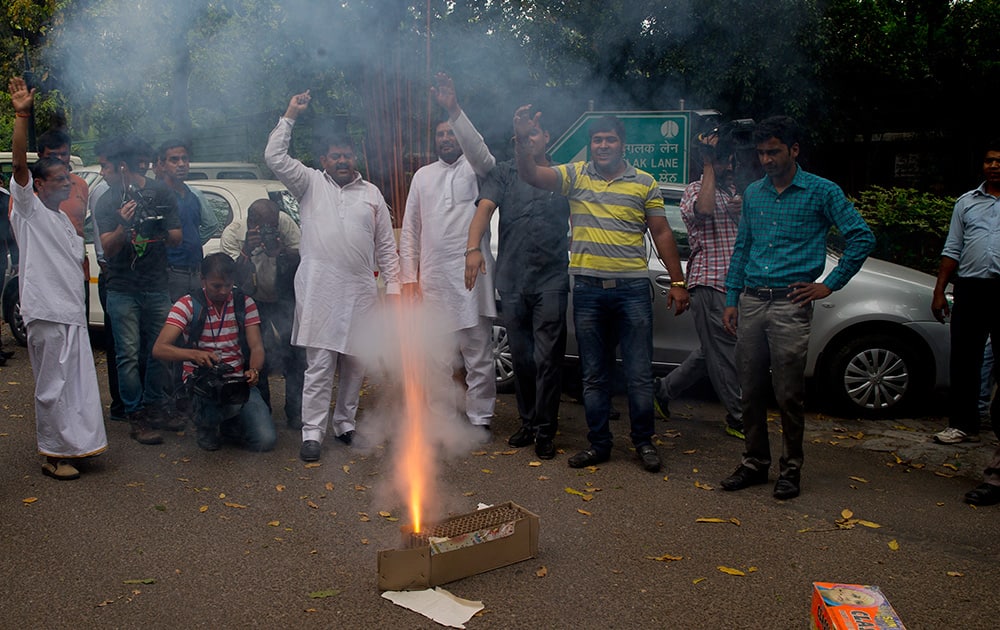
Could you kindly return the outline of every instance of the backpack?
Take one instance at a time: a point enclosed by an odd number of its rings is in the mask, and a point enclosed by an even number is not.
[[[192,299],[192,320],[188,327],[186,348],[196,348],[203,332],[207,316],[207,302],[203,291],[197,291],[189,294]],[[250,359],[250,351],[245,332],[246,308],[246,295],[240,288],[234,287],[232,291],[233,306],[238,328],[239,341],[244,364],[248,364]]]

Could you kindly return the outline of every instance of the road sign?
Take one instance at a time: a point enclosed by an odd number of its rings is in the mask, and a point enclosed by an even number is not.
[[[625,125],[626,141],[624,157],[632,166],[649,173],[662,184],[671,183],[685,184],[688,180],[689,139],[690,135],[690,111],[678,111],[628,112],[624,111],[597,111],[585,113],[551,146],[550,154],[555,164],[589,160],[589,140],[588,127],[590,122],[607,115],[617,116]]]

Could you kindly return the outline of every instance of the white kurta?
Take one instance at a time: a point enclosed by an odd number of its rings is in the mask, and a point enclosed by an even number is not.
[[[475,168],[465,154],[451,164],[439,160],[417,170],[411,183],[400,238],[401,282],[406,283],[419,282],[424,300],[438,311],[448,317],[450,331],[478,326],[480,317],[496,317],[495,299],[492,273],[480,277],[471,292],[464,286],[465,253],[471,221],[475,213],[478,196],[477,169],[484,176],[493,165],[480,160],[478,154],[471,157],[478,162]],[[494,261],[490,247],[490,235],[487,229],[480,244],[488,269],[492,269]],[[462,145],[462,139],[456,129],[456,136]]]
[[[364,341],[360,336],[377,303],[378,295],[375,272],[380,272],[389,294],[399,294],[399,262],[392,230],[391,216],[380,190],[359,176],[348,185],[341,187],[325,172],[307,167],[287,154],[294,121],[282,117],[269,137],[265,155],[266,164],[299,201],[301,225],[300,263],[295,277],[296,311],[292,340],[295,345],[358,355]]]
[[[84,243],[65,214],[46,208],[35,195],[30,177],[26,187],[11,181],[13,204],[11,220],[20,249],[20,293],[21,313],[27,328],[29,354],[35,378],[35,412],[39,453],[55,457],[78,457],[99,453],[108,447],[95,368],[86,327],[85,301],[81,283]]]

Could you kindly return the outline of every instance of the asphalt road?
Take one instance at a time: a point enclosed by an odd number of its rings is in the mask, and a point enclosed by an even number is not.
[[[697,400],[675,403],[671,421],[658,421],[665,471],[645,473],[620,437],[611,461],[589,471],[568,469],[566,456],[585,446],[583,410],[574,400],[563,399],[559,445],[566,452],[536,467],[531,449],[509,450],[504,440],[518,425],[513,396],[499,397],[494,442],[442,462],[440,494],[450,513],[470,512],[479,503],[515,502],[541,516],[539,557],[447,585],[458,596],[485,602],[485,610],[467,624],[467,628],[807,628],[811,582],[832,581],[880,585],[908,628],[995,628],[998,615],[998,508],[973,509],[961,502],[994,444],[950,448],[928,444],[928,430],[940,428],[941,419],[861,422],[810,414],[802,496],[784,503],[771,498],[771,485],[725,494],[717,485],[738,463],[742,443],[723,434],[718,404]],[[255,455],[230,446],[212,454],[198,449],[192,435],[169,435],[162,446],[142,446],[129,439],[127,425],[108,422],[110,451],[82,466],[82,479],[63,483],[42,476],[35,446],[31,372],[24,348],[0,372],[0,457],[5,462],[0,489],[0,542],[3,628],[205,628],[433,628],[436,624],[379,597],[376,582],[376,550],[397,547],[405,508],[389,499],[389,478],[396,463],[389,445],[364,454],[328,440],[320,467],[307,468],[298,458],[298,433],[282,429],[275,452]],[[393,407],[389,396],[372,384],[363,394],[361,418]],[[879,527],[838,527],[844,510]],[[742,570],[745,576],[726,575],[719,566]],[[627,421],[615,422],[616,433],[627,435]],[[310,598],[316,591],[337,591],[326,598]],[[99,373],[104,386],[103,354],[98,353]],[[705,517],[724,519],[725,523],[698,523]],[[566,488],[592,495],[587,502]]]

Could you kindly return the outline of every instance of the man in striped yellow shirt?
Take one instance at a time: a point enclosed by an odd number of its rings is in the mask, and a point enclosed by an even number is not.
[[[689,302],[677,249],[665,212],[657,181],[648,173],[635,169],[624,160],[625,130],[620,120],[610,115],[594,121],[589,127],[591,160],[552,167],[538,164],[532,159],[531,144],[541,116],[526,105],[518,109],[514,117],[518,174],[523,180],[536,187],[560,193],[569,199],[572,229],[569,270],[573,281],[573,315],[582,371],[584,402],[590,447],[569,458],[569,467],[582,468],[609,460],[613,443],[609,423],[613,377],[612,371],[615,346],[619,344],[627,381],[631,427],[630,437],[645,470],[657,472],[662,462],[652,441],[654,427],[652,357],[652,292],[643,237],[647,229],[673,281],[667,297],[667,307],[675,306],[677,315],[687,309]]]

